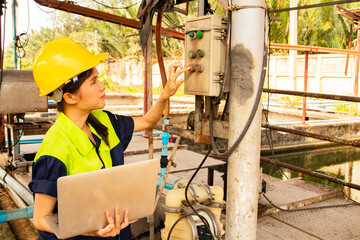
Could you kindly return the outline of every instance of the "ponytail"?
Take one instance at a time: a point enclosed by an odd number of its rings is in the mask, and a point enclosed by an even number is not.
[[[86,121],[86,122],[92,126],[105,142],[107,146],[109,146],[110,148],[108,136],[108,131],[107,127],[102,124],[99,120],[95,118],[93,114],[90,113]]]

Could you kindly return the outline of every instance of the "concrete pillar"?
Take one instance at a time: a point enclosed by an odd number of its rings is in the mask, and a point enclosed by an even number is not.
[[[233,144],[241,133],[253,107],[259,84],[263,65],[264,44],[265,30],[265,11],[266,5],[265,0],[255,0],[251,1],[243,0],[236,0],[231,3],[239,6],[239,10],[232,11],[231,60],[230,103],[229,128],[229,147]],[[260,176],[260,162],[261,118],[261,104],[259,104],[256,114],[247,132],[242,141],[228,159],[227,194],[226,223],[226,240],[232,240],[241,239],[252,240],[256,240],[258,197],[258,187]]]

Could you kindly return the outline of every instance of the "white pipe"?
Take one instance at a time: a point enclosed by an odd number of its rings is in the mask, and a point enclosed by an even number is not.
[[[0,177],[13,189],[14,189],[17,194],[23,199],[25,203],[29,206],[34,204],[33,195],[23,186],[17,181],[9,174],[2,168],[0,166]]]
[[[5,188],[9,189],[9,190],[11,193],[10,197],[14,199],[13,200],[18,207],[23,208],[27,207],[26,203],[22,200],[18,194],[7,184],[2,180],[0,180],[0,184],[2,184]]]
[[[233,0],[232,5],[239,9],[232,12],[231,45],[231,60],[230,103],[229,126],[229,146],[232,146],[242,131],[253,107],[255,100],[262,71],[263,63],[265,27],[265,13],[266,5],[265,0]],[[236,149],[230,156],[228,160],[227,181],[228,185],[227,194],[226,223],[226,232],[225,239],[230,240],[242,239],[251,240],[256,240],[258,193],[258,185],[260,177],[259,169],[260,165],[261,109],[261,104],[259,104],[256,114],[247,132],[242,141]]]

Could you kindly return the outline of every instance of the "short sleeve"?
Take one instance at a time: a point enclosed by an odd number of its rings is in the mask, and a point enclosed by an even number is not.
[[[29,184],[30,190],[34,193],[41,193],[49,195],[57,198],[57,178],[67,175],[67,170],[65,164],[55,157],[46,155],[43,155],[36,160],[33,165],[32,172],[32,180]]]
[[[129,117],[130,116],[125,116],[113,114],[107,111],[103,111],[107,113],[113,126],[116,133],[120,141],[124,151],[127,147],[130,142],[131,141],[134,128],[134,123],[133,118]]]

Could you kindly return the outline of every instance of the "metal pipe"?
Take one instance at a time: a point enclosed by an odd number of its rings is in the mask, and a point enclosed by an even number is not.
[[[350,28],[349,40],[348,44],[348,48],[350,51],[352,43],[352,38],[354,26],[354,22],[352,22],[352,24]],[[351,55],[347,54],[346,61],[345,72],[345,76],[347,76],[349,62],[349,58],[350,56]]]
[[[166,181],[171,168],[173,165],[173,161],[181,139],[181,137],[178,137],[175,143],[172,153],[170,157],[167,165],[165,169],[164,176],[163,174],[160,178],[160,182],[159,186],[160,186],[156,195],[155,202],[155,209],[157,205],[161,195],[163,189],[166,185]],[[173,185],[172,184],[170,189],[168,188],[170,191],[173,187]]]
[[[0,184],[1,184],[10,191],[10,196],[14,202],[18,207],[23,208],[27,207],[26,203],[25,203],[15,191],[14,189],[13,189],[7,184],[2,180],[0,180]]]
[[[305,174],[332,182],[345,186],[359,190],[360,190],[360,185],[359,185],[344,181],[340,179],[315,172],[289,164],[277,161],[275,161],[269,158],[263,157],[261,155],[260,159],[261,161],[276,165],[280,167],[286,168],[291,170]]]
[[[349,121],[360,120],[359,118],[346,118],[344,119],[334,119],[318,120],[311,120],[307,121],[308,124],[313,123],[319,123],[334,122],[345,121]],[[278,125],[290,125],[301,124],[301,122],[299,121],[297,122],[290,122],[276,123],[272,123],[271,126]]]
[[[158,12],[157,18],[156,29],[156,44],[157,56],[159,67],[161,78],[163,87],[164,89],[167,82],[167,78],[164,64],[162,52],[161,37],[161,26],[163,14],[162,12]],[[170,114],[170,99],[168,99],[166,105],[164,113],[164,118],[168,118]]]
[[[34,204],[33,195],[24,187],[9,174],[2,168],[0,166],[0,177],[12,188],[16,191],[16,192],[25,202],[29,206]]]
[[[152,106],[152,51],[152,31],[150,31],[146,45],[145,52],[145,71],[144,94],[144,114],[145,114],[149,111]],[[152,129],[148,130],[144,130],[144,136],[149,138],[148,139],[148,146],[149,150],[148,153],[149,159],[153,159],[153,155],[154,151],[153,146],[153,133]],[[150,240],[154,240],[155,233],[154,232],[154,215],[150,215],[149,218]]]
[[[251,1],[243,0],[235,0],[231,3],[239,9],[232,12],[232,22],[237,24],[231,24],[231,73],[230,92],[229,135],[228,142],[229,146],[233,145],[241,133],[246,123],[246,119],[251,111],[256,97],[262,71],[264,50],[265,35],[265,13],[266,5],[265,0],[255,0]],[[247,132],[242,141],[228,159],[227,180],[228,187],[227,191],[226,222],[226,232],[225,239],[230,240],[240,239],[255,240],[257,227],[258,191],[257,187],[260,175],[259,170],[259,165],[261,130],[261,104],[259,104],[257,112]]]
[[[10,210],[6,210],[0,211],[0,223],[2,223],[13,220],[27,218],[31,218],[33,217],[34,207],[33,205],[25,208]]]
[[[320,98],[336,100],[348,101],[353,102],[360,102],[360,97],[349,96],[339,95],[328,94],[316,93],[307,92],[295,91],[284,90],[272,89],[268,89],[264,88],[263,91],[264,92],[272,93],[277,94],[291,95],[307,97]]]
[[[332,142],[337,143],[339,144],[352,146],[356,147],[360,147],[360,141],[349,140],[343,139],[338,138],[324,135],[312,133],[304,131],[287,128],[271,125],[262,124],[262,127],[267,128],[278,131],[291,133],[294,134],[317,139]]]
[[[359,77],[359,59],[360,59],[358,54],[357,56],[355,56],[355,70],[354,89],[354,96],[357,97],[358,95],[358,91],[359,85],[358,87]],[[357,32],[357,45],[356,50],[359,51],[360,49],[360,32],[358,29]],[[359,25],[356,26],[359,27]]]
[[[42,1],[44,0],[35,0],[36,3],[40,5],[58,10],[64,11],[68,13],[72,13],[100,20],[100,21],[104,21],[117,24],[124,26],[133,28],[140,29],[140,22],[138,21],[126,18],[116,15],[92,9],[79,6],[66,1],[50,0]],[[162,33],[164,35],[181,40],[184,40],[184,33],[172,30],[163,30]],[[152,30],[155,30],[155,26],[152,26]]]
[[[303,51],[316,52],[328,53],[345,54],[356,55],[360,55],[360,51],[354,50],[339,49],[333,48],[320,47],[316,46],[294,45],[287,44],[271,43],[270,48],[271,49],[293,50]]]
[[[308,72],[308,56],[309,52],[307,50],[305,53],[305,61],[304,78],[304,92],[307,92],[307,88]],[[302,123],[305,124],[306,118],[306,97],[303,97],[303,101],[302,116]]]
[[[17,35],[16,23],[17,25],[16,6],[16,0],[13,0],[12,8],[13,12],[13,30],[14,50],[14,68],[16,71],[17,67],[17,43],[16,39]]]

